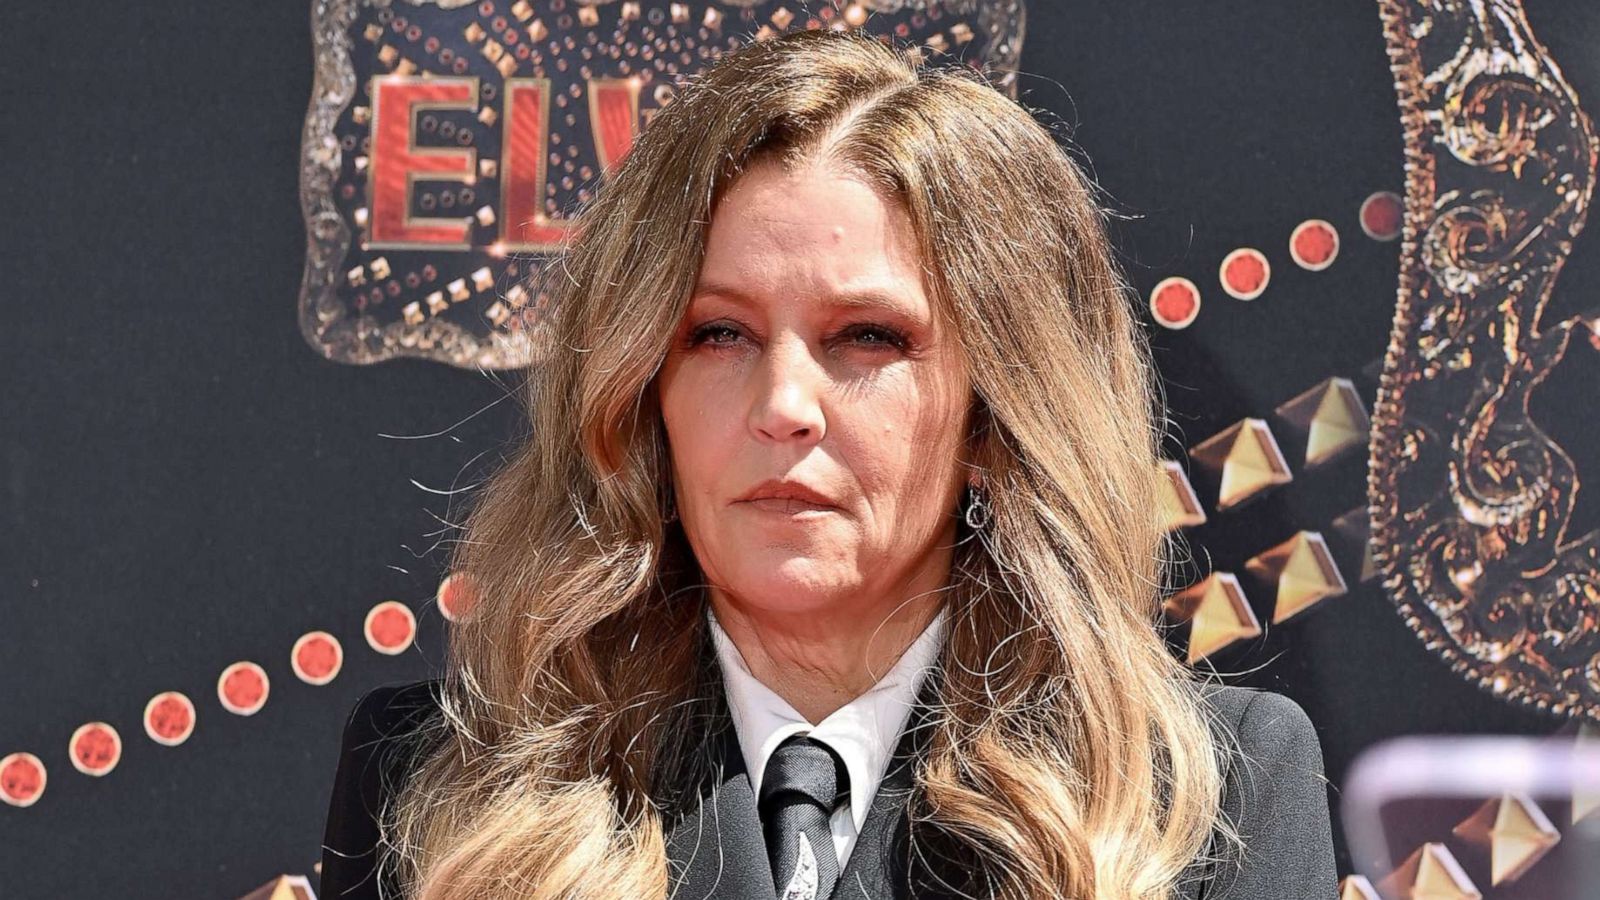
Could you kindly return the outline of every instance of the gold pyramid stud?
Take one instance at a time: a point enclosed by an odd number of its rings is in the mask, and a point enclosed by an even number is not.
[[[1347,378],[1331,377],[1276,408],[1275,412],[1307,436],[1305,463],[1307,467],[1321,466],[1352,448],[1366,445],[1369,437],[1370,419],[1353,382]]]
[[[1491,885],[1495,887],[1518,878],[1560,841],[1561,834],[1534,802],[1526,794],[1508,793],[1496,798],[1489,799],[1464,821],[1454,827],[1453,833],[1470,843],[1489,847],[1491,859]]]
[[[1407,900],[1481,900],[1482,895],[1444,844],[1436,842],[1427,842],[1414,852],[1392,873],[1380,882],[1379,889],[1384,896]]]
[[[1219,572],[1211,575],[1173,595],[1164,602],[1164,607],[1176,618],[1190,623],[1187,653],[1189,665],[1237,641],[1250,639],[1263,633],[1258,620],[1248,602],[1236,576],[1231,573]]]
[[[1220,511],[1234,507],[1272,487],[1290,482],[1293,476],[1267,423],[1259,418],[1245,418],[1192,448],[1191,456],[1205,466],[1221,472],[1221,481],[1216,508]]]
[[[1180,463],[1173,460],[1160,460],[1158,464],[1158,491],[1162,521],[1167,531],[1203,524],[1207,519],[1198,497]]]
[[[1340,881],[1339,900],[1381,900],[1380,896],[1367,878],[1358,874],[1350,874]]]
[[[1347,586],[1322,535],[1318,532],[1301,530],[1287,540],[1246,561],[1246,569],[1265,581],[1275,583],[1277,588],[1272,623],[1280,623],[1327,598],[1340,596],[1346,593]]]
[[[281,875],[238,899],[240,900],[316,900],[316,895],[306,877],[301,875]]]

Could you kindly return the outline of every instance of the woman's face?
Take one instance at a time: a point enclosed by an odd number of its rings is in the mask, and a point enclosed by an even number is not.
[[[679,325],[657,381],[682,527],[713,590],[748,613],[839,613],[856,618],[947,582],[958,506],[968,472],[961,464],[971,390],[957,338],[935,315],[924,287],[912,226],[904,209],[827,163],[788,175],[775,163],[763,162],[746,170],[726,191],[712,215],[703,263],[686,316]],[[797,482],[821,494],[827,503],[745,498],[768,480]]]

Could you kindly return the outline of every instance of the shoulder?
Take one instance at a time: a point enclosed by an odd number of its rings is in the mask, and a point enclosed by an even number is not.
[[[440,713],[439,697],[442,686],[441,678],[378,686],[368,691],[358,699],[344,725],[339,756],[336,787],[348,787],[356,783],[376,786],[387,792],[393,789],[411,763],[410,757],[425,726]]]
[[[344,725],[326,820],[322,852],[321,896],[350,899],[397,895],[391,889],[378,893],[377,860],[380,841],[380,819],[386,803],[406,778],[414,762],[422,727],[440,711],[438,700],[442,679],[377,686],[359,697]]]
[[[1302,743],[1316,744],[1316,729],[1306,712],[1296,701],[1282,694],[1248,687],[1221,685],[1205,685],[1200,693],[1213,713],[1215,721],[1238,738],[1242,745],[1290,738]]]
[[[360,697],[347,718],[342,734],[337,775],[342,785],[358,782],[387,794],[393,790],[409,769],[427,725],[440,714],[439,695],[442,685],[441,678],[374,687]]]
[[[1208,685],[1202,693],[1214,714],[1213,725],[1227,735],[1222,739],[1230,761],[1225,770],[1224,815],[1237,829],[1244,846],[1242,857],[1220,868],[1205,898],[1296,897],[1334,897],[1338,893],[1327,788],[1319,736],[1309,716],[1295,700],[1281,694],[1250,688]]]
[[[1309,716],[1297,702],[1287,696],[1270,691],[1236,686],[1205,685],[1201,693],[1209,709],[1211,724],[1228,753],[1228,791],[1242,799],[1265,787],[1259,783],[1263,777],[1279,781],[1309,778],[1326,784],[1319,735]]]
[[[439,696],[443,679],[435,679],[383,685],[370,689],[358,699],[346,721],[344,736],[346,748],[358,750],[368,741],[380,742],[405,736],[439,711]]]
[[[1295,700],[1275,692],[1236,686],[1208,686],[1203,694],[1214,713],[1213,723],[1233,738],[1246,768],[1268,756],[1277,767],[1296,765],[1315,769],[1319,778],[1322,770],[1322,756],[1318,733],[1307,713]]]

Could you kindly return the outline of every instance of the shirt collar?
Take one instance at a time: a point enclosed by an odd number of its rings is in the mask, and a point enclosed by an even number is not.
[[[795,734],[807,734],[828,744],[840,755],[849,773],[851,814],[858,834],[862,830],[872,800],[912,710],[924,678],[936,664],[946,625],[946,611],[942,608],[884,676],[866,692],[813,725],[780,696],[754,677],[738,649],[707,606],[708,617],[727,698],[754,795],[759,796],[761,780],[768,758],[783,741]]]

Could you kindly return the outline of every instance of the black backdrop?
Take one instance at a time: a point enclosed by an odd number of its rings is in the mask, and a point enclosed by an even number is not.
[[[427,676],[438,666],[445,625],[431,599],[443,570],[444,490],[471,482],[520,428],[505,392],[516,376],[491,377],[411,359],[357,367],[328,362],[307,348],[295,320],[306,241],[297,192],[298,146],[313,74],[307,3],[25,4],[0,19],[0,84],[6,110],[3,269],[7,318],[0,332],[4,541],[0,540],[0,752],[33,751],[50,770],[46,793],[30,808],[0,807],[0,897],[237,897],[282,872],[312,874],[341,725],[355,698],[372,685]],[[1376,383],[1360,371],[1382,355],[1394,306],[1398,245],[1364,238],[1355,211],[1372,191],[1402,191],[1400,128],[1375,5],[1361,2],[1033,2],[1022,51],[1021,101],[1062,117],[1119,211],[1118,244],[1141,292],[1171,274],[1192,277],[1208,297],[1199,321],[1181,332],[1152,326],[1181,450],[1334,374],[1352,378],[1370,411]],[[1360,750],[1387,736],[1419,732],[1554,732],[1561,720],[1504,704],[1454,675],[1409,632],[1375,582],[1354,584],[1349,594],[1218,657],[1220,668],[1251,671],[1236,680],[1293,695],[1317,723],[1334,784]],[[1363,502],[1365,459],[1358,453],[1231,518],[1216,517],[1192,536],[1213,558],[1238,560],[1283,537],[1287,523],[1314,528]],[[1528,17],[1582,98],[1600,91],[1600,15],[1584,4],[1529,0]],[[1236,246],[1260,246],[1275,262],[1272,289],[1250,305],[1227,299],[1215,285],[1219,259]],[[230,716],[214,700],[217,673],[238,658],[259,661],[273,678],[271,700],[253,717]],[[166,689],[184,690],[199,706],[195,734],[177,748],[151,742],[139,723],[145,700]],[[125,741],[121,765],[102,779],[76,773],[65,751],[74,728],[93,719],[113,723]],[[418,611],[418,645],[396,658],[370,652],[361,636],[366,610],[392,598]],[[326,687],[297,681],[287,662],[295,637],[314,628],[332,631],[345,645],[344,670]],[[1344,242],[1334,267],[1302,272],[1286,258],[1289,230],[1311,217],[1333,221]],[[1580,241],[1565,279],[1596,284],[1594,254]],[[1352,870],[1341,840],[1340,875]]]

